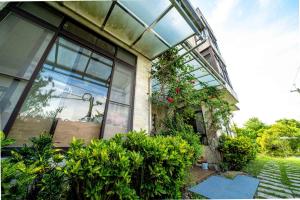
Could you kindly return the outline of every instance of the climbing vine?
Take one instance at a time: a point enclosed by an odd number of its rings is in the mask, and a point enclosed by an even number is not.
[[[166,109],[166,117],[175,119],[179,117],[187,123],[195,114],[197,110],[199,110],[205,107],[210,119],[206,123],[206,128],[211,129],[220,128],[221,125],[227,125],[231,116],[230,104],[222,98],[222,91],[215,87],[210,86],[196,79],[196,77],[192,74],[188,72],[192,70],[192,66],[185,64],[188,58],[179,56],[177,48],[174,48],[169,50],[158,58],[158,62],[152,67],[152,78],[158,83],[152,93],[151,99],[154,106],[158,108],[162,108]],[[202,86],[200,90],[197,90],[194,86],[198,84]]]

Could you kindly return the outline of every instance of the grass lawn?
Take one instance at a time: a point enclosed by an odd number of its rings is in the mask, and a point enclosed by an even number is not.
[[[287,164],[294,166],[300,169],[300,158],[292,157],[283,158],[266,156],[264,155],[258,155],[256,159],[252,161],[245,167],[241,170],[253,176],[257,177],[263,168],[263,167],[266,163],[271,161],[276,163],[279,165],[281,176],[281,181],[283,184],[290,185],[290,182],[287,176],[286,172],[286,168]]]

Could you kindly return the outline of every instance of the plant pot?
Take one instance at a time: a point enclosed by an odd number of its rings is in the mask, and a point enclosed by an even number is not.
[[[208,170],[208,163],[202,163],[202,169],[204,170]]]

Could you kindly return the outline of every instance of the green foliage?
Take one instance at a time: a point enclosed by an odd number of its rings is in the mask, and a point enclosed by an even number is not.
[[[254,117],[247,120],[242,128],[240,128],[235,124],[234,123],[233,130],[237,136],[243,136],[248,137],[251,139],[256,140],[256,139],[260,134],[262,132],[267,128],[267,125],[260,121],[257,117]]]
[[[275,124],[271,125],[268,129],[265,129],[257,139],[257,142],[260,146],[261,151],[269,155],[276,156],[287,156],[300,153],[300,122],[299,122],[295,120],[281,119],[283,120],[278,120]]]
[[[164,122],[164,129],[158,134],[165,136],[176,136],[180,137],[186,141],[192,147],[194,155],[193,158],[193,163],[196,163],[202,153],[202,146],[200,140],[200,135],[194,132],[193,127],[190,125],[186,124],[179,114],[176,114],[174,118],[168,117]]]
[[[63,160],[63,156],[59,152],[59,150],[52,149],[52,140],[50,135],[42,135],[38,138],[31,138],[32,145],[30,147],[26,146],[23,147],[18,150],[11,152],[11,157],[4,159],[1,163],[2,199],[61,199],[68,189],[68,183],[62,171],[58,170],[60,169],[59,163]]]
[[[125,135],[118,135],[113,139],[123,144],[121,145],[131,152],[138,152],[143,158],[142,164],[135,172],[134,179],[136,180],[133,185],[134,188],[142,199],[160,199],[181,198],[181,190],[185,182],[187,173],[192,163],[193,153],[192,149],[185,140],[179,137],[162,136],[150,137],[147,136],[143,133],[132,132]]]
[[[239,170],[243,168],[248,162],[252,160],[256,157],[257,149],[256,144],[252,142],[252,140],[247,137],[230,137],[223,135],[220,139],[219,149],[222,154],[223,158],[223,162],[227,164],[229,169],[232,170]]]
[[[199,82],[193,74],[189,73],[193,68],[185,62],[187,58],[182,57],[178,54],[178,50],[173,48],[169,50],[161,56],[159,57],[158,62],[152,69],[152,78],[158,81],[159,85],[159,89],[153,91],[151,98],[153,105],[160,108],[162,107],[167,109],[166,113],[170,117],[175,117],[176,113],[181,115],[182,119],[187,123],[189,119],[194,117],[196,111],[201,109],[203,103],[206,106],[211,116],[210,123],[205,127],[210,128],[218,128],[222,125],[227,125],[231,115],[230,104],[224,100],[222,92],[215,87],[209,86],[202,82]],[[195,84],[201,84],[202,89],[198,91],[195,87]]]
[[[186,177],[193,160],[194,154],[194,149],[184,140],[180,137],[163,136],[149,137],[143,131],[139,132],[131,132],[127,134],[120,134],[109,140],[92,140],[90,144],[85,145],[82,140],[78,140],[74,139],[70,147],[65,156],[60,153],[60,150],[54,149],[51,141],[51,137],[47,135],[42,135],[38,138],[33,138],[31,147],[25,146],[17,151],[12,151],[10,158],[2,159],[1,164],[1,179],[2,183],[1,187],[3,199],[124,199],[154,199],[181,198],[181,190],[185,183]]]
[[[85,146],[83,142],[79,140],[73,140],[70,148],[67,153],[67,158],[65,172],[71,178],[72,186],[72,194],[76,197],[80,199],[137,199],[138,197],[135,191],[131,186],[133,172],[140,166],[143,160],[139,153],[126,151],[126,149],[122,147],[122,145],[114,140],[92,140],[89,145]]]

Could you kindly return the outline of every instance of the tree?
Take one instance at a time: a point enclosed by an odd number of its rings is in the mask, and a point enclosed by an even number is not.
[[[292,119],[280,119],[268,128],[264,129],[260,137],[257,138],[257,141],[261,148],[261,151],[268,154],[276,156],[286,156],[294,154],[300,153],[300,122],[296,120]]]
[[[265,124],[256,117],[252,117],[245,122],[243,127],[241,128],[240,128],[235,124],[233,129],[237,136],[244,136],[254,140],[258,137],[263,130],[267,128],[267,125]]]

